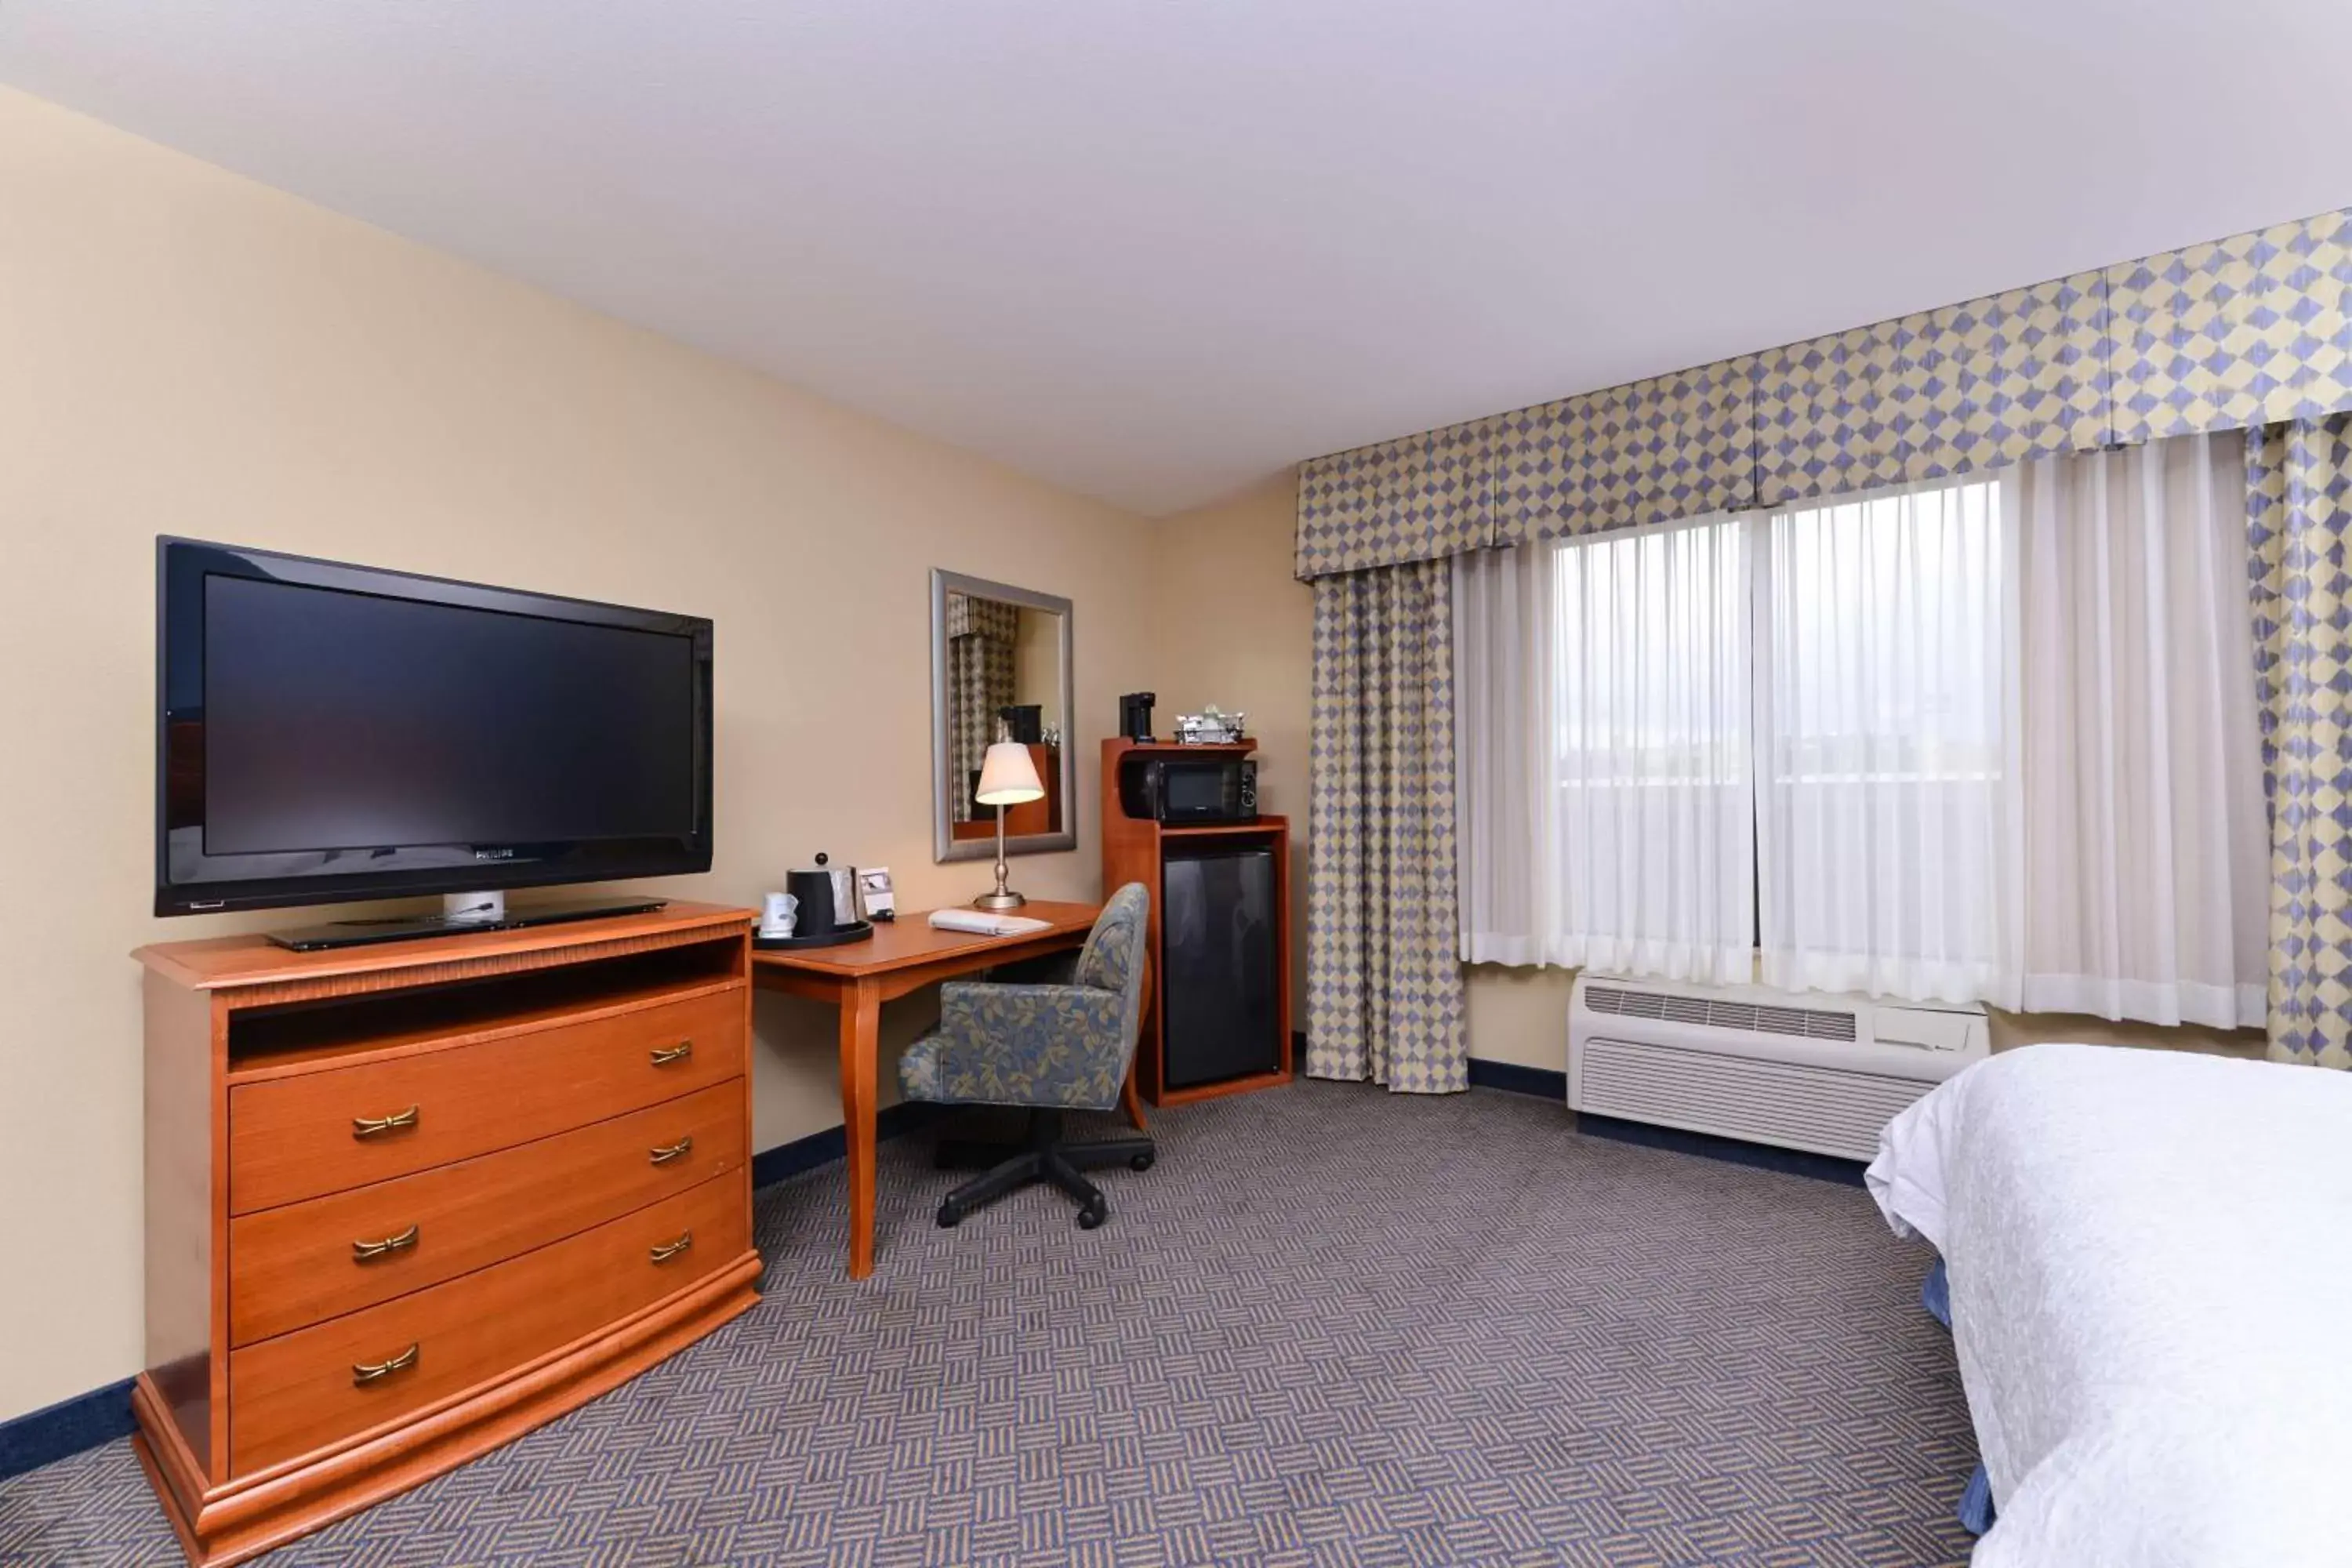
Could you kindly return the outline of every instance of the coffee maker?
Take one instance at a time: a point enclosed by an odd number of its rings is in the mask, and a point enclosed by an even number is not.
[[[830,934],[860,924],[855,868],[831,867],[826,853],[816,854],[814,868],[792,869],[786,873],[786,889],[796,900],[797,934],[805,938]]]
[[[1151,742],[1151,713],[1156,701],[1156,692],[1139,692],[1123,695],[1120,699],[1120,734],[1130,741],[1139,743]]]

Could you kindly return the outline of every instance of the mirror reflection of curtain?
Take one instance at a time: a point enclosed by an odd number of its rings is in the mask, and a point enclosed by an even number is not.
[[[951,821],[973,821],[976,812],[971,798],[972,781],[982,768],[987,748],[995,736],[998,709],[1014,701],[1014,649],[1018,630],[1018,606],[950,592],[947,596],[948,676],[950,715]]]

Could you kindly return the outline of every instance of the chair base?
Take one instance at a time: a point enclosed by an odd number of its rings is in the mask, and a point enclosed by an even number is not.
[[[1033,1110],[1024,1140],[1013,1144],[941,1139],[935,1160],[942,1169],[985,1167],[983,1173],[952,1190],[941,1203],[936,1217],[940,1227],[954,1227],[968,1214],[1009,1193],[1039,1182],[1052,1183],[1080,1205],[1077,1224],[1087,1230],[1102,1226],[1109,1212],[1104,1194],[1081,1173],[1121,1163],[1139,1172],[1150,1169],[1156,1157],[1155,1145],[1149,1138],[1123,1138],[1093,1142],[1067,1142],[1062,1138],[1064,1113],[1057,1110]]]

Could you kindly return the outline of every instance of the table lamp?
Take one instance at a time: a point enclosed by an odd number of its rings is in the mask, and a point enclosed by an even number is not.
[[[1006,740],[994,742],[987,749],[974,798],[977,803],[995,808],[996,830],[995,885],[993,890],[972,900],[973,907],[992,910],[1016,910],[1026,903],[1024,896],[1007,888],[1008,868],[1005,857],[1005,808],[1043,799],[1045,792],[1026,745]]]

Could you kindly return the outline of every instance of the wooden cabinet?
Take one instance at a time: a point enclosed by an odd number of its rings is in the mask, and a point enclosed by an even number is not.
[[[1102,742],[1099,816],[1105,894],[1128,882],[1140,882],[1150,891],[1149,949],[1157,983],[1147,997],[1135,1075],[1144,1095],[1159,1105],[1172,1105],[1287,1083],[1292,1074],[1288,821],[1279,816],[1262,816],[1245,822],[1175,826],[1126,816],[1118,780],[1122,762],[1135,755],[1248,757],[1255,744],[1248,741],[1221,745],[1177,745],[1114,738]],[[1211,847],[1264,850],[1272,859],[1274,1030],[1272,1069],[1200,1081],[1172,1068],[1168,1049],[1171,987],[1184,983],[1170,965],[1163,920],[1168,903],[1169,861]]]
[[[656,912],[595,921],[300,954],[243,937],[142,949],[147,971],[147,1363],[134,1392],[138,1452],[192,1560],[235,1563],[450,1468],[611,1388],[753,1304],[760,1262],[750,1243],[750,911],[677,903]]]

